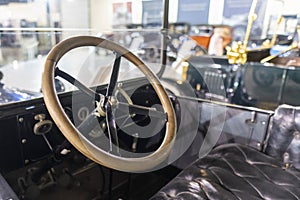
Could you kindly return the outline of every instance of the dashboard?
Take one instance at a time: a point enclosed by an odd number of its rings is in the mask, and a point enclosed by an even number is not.
[[[60,193],[61,197],[68,195],[83,195],[83,199],[91,199],[100,193],[112,195],[112,190],[122,181],[124,187],[129,179],[128,174],[113,170],[97,164],[84,156],[79,152],[67,141],[53,121],[46,108],[43,97],[26,101],[3,105],[0,114],[0,125],[1,129],[0,140],[0,157],[1,161],[0,168],[4,181],[2,188],[8,187],[12,193],[22,199],[34,199],[41,198],[46,199],[57,198],[54,193]],[[210,102],[203,99],[186,97],[187,90],[182,83],[165,79],[163,81],[176,114],[177,124],[177,137],[170,158],[171,167],[175,168],[177,172],[184,168],[192,162],[202,153],[200,149],[208,141],[217,144],[232,142],[237,142],[247,144],[262,151],[267,133],[267,128],[272,115],[272,112],[241,107],[228,104]],[[146,80],[142,78],[119,83],[115,93],[116,98],[121,102],[127,102],[129,98],[134,104],[151,107],[160,103],[158,98],[153,89]],[[79,91],[59,93],[59,99],[66,113],[73,123],[79,125],[95,108],[95,99]],[[164,127],[160,126],[157,132],[152,138],[140,138],[133,135],[129,136],[125,132],[119,131],[120,147],[134,153],[145,153],[154,151],[158,148],[164,136]],[[146,126],[150,123],[161,124],[161,121],[151,121],[148,115],[135,114],[134,109],[127,109],[134,125]],[[106,132],[100,133],[95,132],[88,136],[97,141],[108,137]],[[102,94],[106,92],[107,84],[92,89]],[[117,108],[115,114],[123,121],[124,108]],[[112,184],[113,177],[117,177],[117,183]],[[242,130],[239,135],[235,135],[237,129]],[[215,135],[215,138],[205,137],[208,135]],[[63,150],[68,152],[62,154]],[[159,179],[160,184],[164,183]]]

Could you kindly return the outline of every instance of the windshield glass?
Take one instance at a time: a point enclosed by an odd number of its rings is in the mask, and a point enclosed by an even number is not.
[[[264,95],[256,95],[262,84],[266,90],[276,93],[276,97],[260,91],[267,96],[265,101],[274,100],[273,104],[286,103],[296,104],[292,101],[283,101],[294,95],[289,90],[298,91],[299,80],[298,76],[299,68],[290,68],[298,65],[299,49],[299,7],[296,1],[271,0],[267,1],[261,0],[176,0],[172,1],[154,0],[52,0],[16,1],[8,0],[0,3],[0,104],[22,101],[41,97],[41,79],[46,57],[53,46],[66,39],[75,36],[92,36],[104,38],[114,42],[128,49],[136,55],[161,78],[173,79],[177,83],[181,81],[187,82],[194,90],[195,95],[200,98],[224,101],[234,104],[256,106],[264,105]],[[112,51],[98,47],[82,47],[70,51],[56,64],[59,68],[89,87],[108,83],[113,63],[116,56]],[[126,80],[143,76],[139,70],[125,59],[121,59],[122,65],[119,76],[119,81]],[[55,82],[56,90],[62,92],[77,90],[71,84],[56,76]],[[164,13],[164,2],[169,2],[168,11]],[[280,65],[287,65],[290,72],[286,74],[286,68]],[[274,90],[269,89],[274,86]]]
[[[0,92],[0,104],[22,101],[42,96],[41,89],[41,79],[45,60],[47,55],[54,45],[70,37],[86,35],[104,38],[112,41],[130,50],[147,64],[155,73],[159,71],[160,65],[161,29],[161,23],[152,22],[150,19],[141,17],[140,12],[142,1],[120,3],[113,1],[68,0],[56,1],[34,0],[36,1],[5,1],[0,4]],[[105,84],[109,80],[111,68],[115,58],[114,52],[97,47],[85,47],[72,50],[63,57],[58,64],[58,67],[83,83],[90,87],[101,84]],[[120,70],[119,81],[142,76],[135,66],[122,59],[122,66]],[[60,78],[55,81],[57,92],[65,92],[75,89],[73,86]],[[162,4],[158,9],[159,18],[156,19],[161,19]],[[146,23],[142,25],[141,19]]]
[[[41,78],[45,61],[48,53],[54,45],[63,40],[72,36],[85,35],[104,38],[110,40],[127,48],[142,59],[152,70],[157,72],[160,69],[158,48],[160,47],[161,35],[157,30],[150,30],[145,31],[137,30],[114,30],[110,32],[102,33],[89,29],[67,29],[55,28],[51,29],[29,28],[3,28],[1,34],[2,42],[0,52],[1,89],[3,90],[0,101],[6,103],[25,100],[35,98],[41,96]],[[60,69],[68,73],[89,87],[98,85],[108,83],[110,76],[111,68],[115,58],[114,52],[98,47],[90,47],[78,48],[70,51],[59,61],[58,66]],[[141,77],[142,75],[136,67],[125,59],[122,59],[119,80],[127,80],[131,78]],[[55,82],[57,91],[60,92],[70,91],[75,89],[71,84],[60,78],[56,78]],[[153,52],[145,56],[144,52],[149,48],[143,46],[145,40],[153,40]]]

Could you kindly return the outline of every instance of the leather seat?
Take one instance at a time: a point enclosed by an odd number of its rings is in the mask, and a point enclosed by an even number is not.
[[[185,169],[176,177],[156,194],[150,200],[167,199],[180,199],[184,200],[189,199],[191,200],[196,199],[218,199],[222,200],[227,199],[243,199],[241,200],[264,199],[281,200],[300,199],[300,124],[300,107],[285,105],[280,105],[275,111],[271,122],[269,128],[265,152],[262,152],[249,146],[235,143],[221,145],[215,148],[206,156],[196,161],[191,165]]]
[[[300,170],[300,107],[283,104],[279,106],[276,110],[270,127],[268,143],[265,153],[269,155],[284,163],[287,166],[292,166]]]
[[[257,199],[300,199],[300,172],[292,166],[286,169],[284,163],[251,147],[233,143],[218,146],[205,157],[196,161],[182,172],[150,199],[152,200],[171,199],[193,200],[194,199],[216,199],[225,200],[244,199],[248,200]]]

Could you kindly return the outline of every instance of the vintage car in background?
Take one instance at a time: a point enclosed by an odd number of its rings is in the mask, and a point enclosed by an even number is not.
[[[218,25],[204,24],[200,24],[198,25],[192,25],[191,28],[189,35],[192,39],[196,41],[198,45],[203,47],[207,51],[209,50],[209,46],[212,45],[211,49],[212,48],[214,48],[214,44],[210,44],[212,38],[214,34],[217,35],[222,38],[221,46],[222,50],[227,46],[231,44],[233,36],[233,29],[231,26],[227,25]],[[209,54],[214,54],[210,52],[209,52]],[[221,54],[222,55],[225,53]]]
[[[34,97],[34,95],[32,94],[26,93],[25,91],[21,91],[17,89],[13,89],[5,88],[3,83],[0,83],[0,95],[1,93],[0,100],[0,104],[2,104],[12,102],[16,102],[26,100],[28,100]],[[0,72],[1,79],[0,80],[2,79],[2,72]]]
[[[167,55],[169,60],[172,61],[176,60],[178,57],[182,57],[186,55],[202,55],[207,54],[207,49],[190,38],[190,29],[191,25],[186,22],[177,22],[175,23],[169,23],[167,31],[166,43],[167,49]],[[143,25],[139,26],[145,30],[149,30],[149,32],[141,33],[139,29],[131,29],[130,32],[132,32],[132,41],[135,47],[139,49],[139,55],[144,59],[150,62],[158,62],[160,58],[161,50],[161,24],[151,23]],[[129,25],[130,29],[136,27],[135,25]],[[134,42],[138,40],[140,42]]]
[[[8,99],[0,103],[0,199],[44,200],[57,199],[95,200],[100,199],[157,200],[174,199],[300,199],[299,127],[300,111],[298,105],[299,80],[296,65],[291,62],[287,66],[270,63],[250,62],[231,64],[227,56],[186,54],[177,60],[183,53],[176,54],[176,60],[164,59],[173,51],[166,46],[170,37],[154,30],[161,43],[159,59],[148,59],[143,53],[144,36],[151,34],[153,30],[114,31],[108,34],[100,34],[94,30],[68,29],[26,29],[19,29],[26,33],[24,42],[20,41],[17,46],[6,46],[2,52],[3,58],[0,69],[3,74],[1,82],[1,98]],[[26,43],[34,46],[24,45],[26,40],[38,36],[46,43]],[[182,35],[175,35],[180,41]],[[25,95],[18,96],[21,91]],[[27,36],[34,33],[34,37]]]

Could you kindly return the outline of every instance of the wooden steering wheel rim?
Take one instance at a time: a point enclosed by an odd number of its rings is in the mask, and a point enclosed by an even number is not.
[[[42,77],[42,89],[46,106],[52,118],[60,130],[69,142],[84,155],[90,159],[100,164],[117,170],[129,172],[139,172],[148,171],[156,167],[166,159],[175,141],[176,133],[176,120],[173,108],[169,98],[165,90],[156,76],[142,61],[127,49],[113,42],[98,37],[88,36],[77,36],[65,40],[54,46],[47,56]],[[81,137],[79,132],[67,116],[59,100],[55,89],[54,76],[56,65],[64,54],[73,49],[81,46],[98,46],[115,52],[124,57],[131,62],[142,71],[153,87],[159,98],[167,116],[166,131],[165,138],[158,149],[147,156],[135,158],[127,158],[114,155],[96,147],[89,141],[83,137]]]

